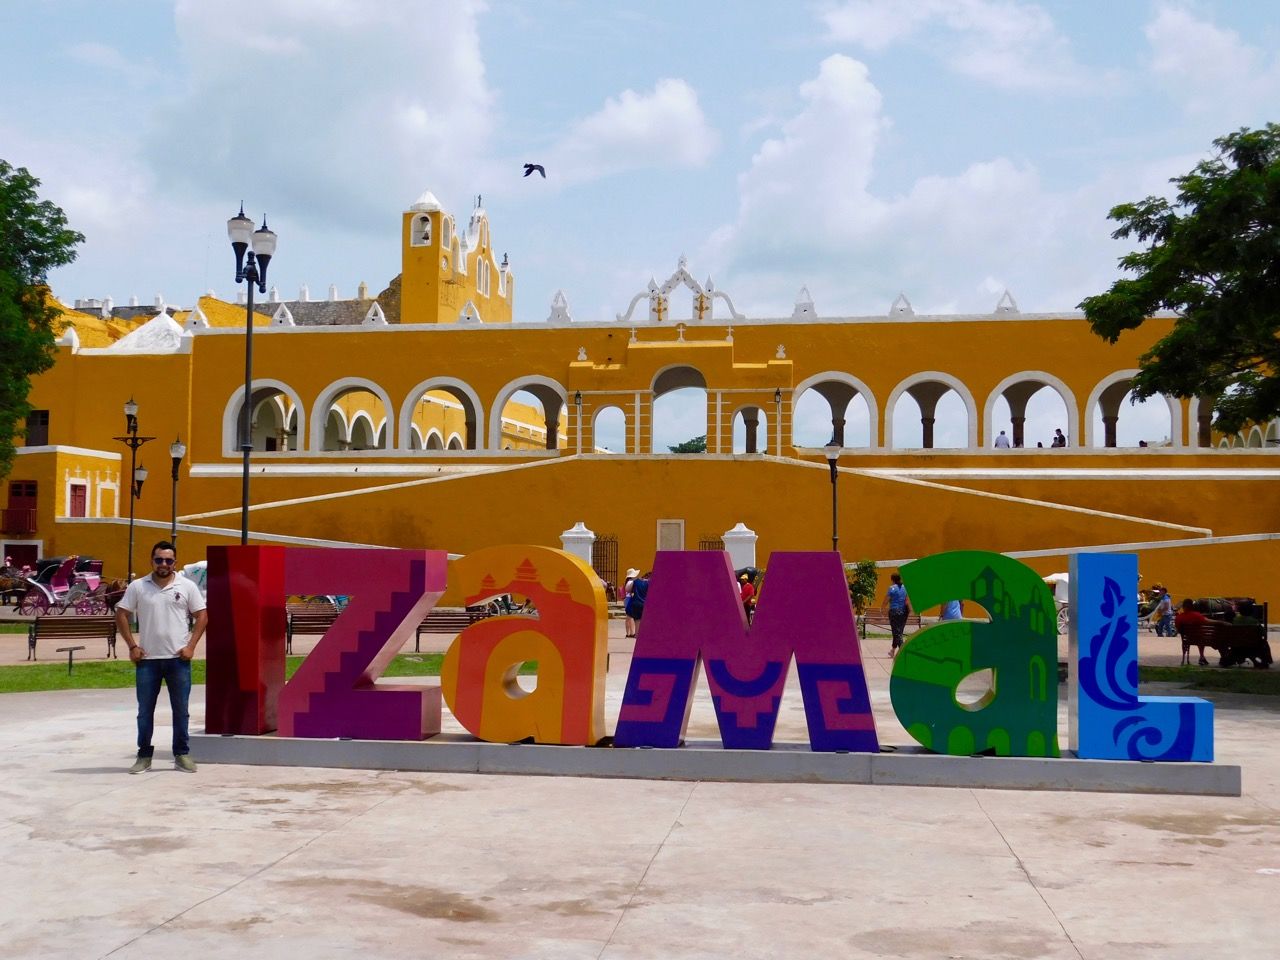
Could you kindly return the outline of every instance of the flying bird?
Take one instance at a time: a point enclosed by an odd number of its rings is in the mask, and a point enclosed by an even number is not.
[[[527,178],[535,172],[539,174],[545,179],[546,175],[544,167],[539,164],[525,163],[523,176]]]

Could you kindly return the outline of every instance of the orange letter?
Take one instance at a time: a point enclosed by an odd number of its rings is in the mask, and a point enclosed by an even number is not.
[[[506,545],[479,550],[453,562],[451,575],[472,605],[506,593],[532,601],[533,611],[487,618],[464,629],[449,647],[440,673],[444,700],[460,724],[480,739],[493,742],[513,742],[530,738],[540,743],[590,745],[604,738],[604,704],[607,645],[607,603],[600,578],[585,562],[563,551],[539,546]],[[536,691],[525,693],[515,680],[521,664],[531,659],[538,662]]]

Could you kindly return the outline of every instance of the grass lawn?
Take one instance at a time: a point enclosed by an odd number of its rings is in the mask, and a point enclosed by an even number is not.
[[[0,623],[0,633],[17,633],[24,634],[28,633],[28,625],[24,622],[11,622],[6,622]]]
[[[1139,681],[1182,683],[1194,690],[1213,691],[1278,696],[1280,692],[1280,670],[1259,670],[1246,667],[1226,668],[1179,666],[1139,666]]]
[[[92,660],[76,663],[69,676],[65,661],[51,661],[28,665],[0,666],[0,693],[99,688],[124,688],[134,686],[134,667],[129,660],[108,661]],[[382,677],[438,676],[444,654],[402,654],[394,658]],[[200,658],[192,662],[193,684],[205,683],[206,662]],[[291,677],[303,660],[302,656],[286,657],[286,678]],[[536,663],[529,662],[520,669],[522,674],[536,674]]]

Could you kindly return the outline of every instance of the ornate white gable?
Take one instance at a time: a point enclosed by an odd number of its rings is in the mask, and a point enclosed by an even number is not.
[[[714,289],[714,283],[709,277],[704,285],[698,283],[687,269],[687,258],[680,257],[676,270],[660,287],[652,277],[646,289],[633,297],[625,313],[617,315],[617,321],[627,323],[632,322],[632,316],[639,302],[647,296],[649,303],[649,322],[660,323],[670,320],[670,295],[679,285],[689,289],[693,293],[692,313],[688,320],[695,323],[713,320],[713,306],[716,298],[724,301],[733,320],[745,319],[736,309],[727,294]]]

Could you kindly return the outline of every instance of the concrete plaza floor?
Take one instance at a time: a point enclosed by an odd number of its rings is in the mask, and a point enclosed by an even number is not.
[[[1274,747],[1280,703],[1263,697],[1215,696],[1217,759],[1244,767],[1244,797],[1210,798],[835,785],[698,783],[291,769],[204,764],[194,777],[171,769],[167,702],[158,708],[154,772],[131,777],[134,701],[131,689],[0,696],[0,958],[305,957],[708,958],[712,957],[1081,958],[1277,957],[1280,949],[1274,916],[1280,896],[1280,754]],[[872,637],[863,647],[882,741],[907,743],[888,706],[886,642]],[[618,636],[609,680],[611,725],[627,665],[627,641]],[[779,739],[803,740],[803,712],[791,691],[779,722]],[[691,720],[691,737],[715,733],[703,686]],[[192,695],[193,731],[202,728],[203,688]],[[1161,649],[1143,662],[1177,658]]]

